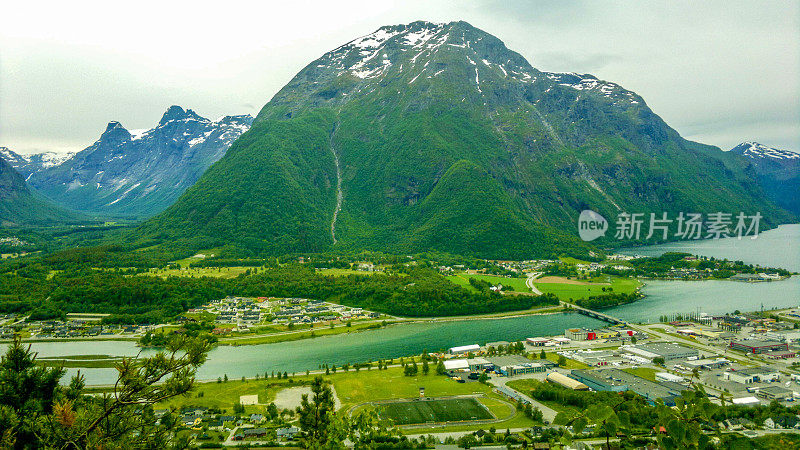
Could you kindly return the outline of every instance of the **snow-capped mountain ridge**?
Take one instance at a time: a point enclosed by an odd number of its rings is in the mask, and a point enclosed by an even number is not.
[[[754,141],[748,141],[735,146],[730,152],[741,156],[749,161],[759,183],[770,198],[783,207],[800,216],[800,198],[797,194],[800,190],[800,154],[792,151],[770,147]]]
[[[545,72],[532,67],[524,57],[508,48],[497,38],[464,22],[436,23],[418,21],[408,24],[387,26],[343,44],[310,63],[273,97],[273,103],[291,105],[287,118],[296,111],[298,95],[307,97],[307,106],[319,106],[325,104],[336,107],[356,96],[363,96],[392,84],[402,91],[405,87],[421,83],[428,85],[440,78],[469,80],[469,88],[458,93],[466,97],[475,96],[486,103],[507,102],[519,97],[525,86],[535,84],[555,93],[565,89],[574,90],[577,98],[588,95],[598,95],[607,99],[617,107],[626,108],[644,103],[641,97],[617,84],[604,81],[587,74]],[[499,84],[509,95],[497,93]]]
[[[98,140],[88,147],[56,165],[52,165],[27,174],[28,182],[35,188],[53,200],[73,209],[90,212],[146,216],[159,212],[174,201],[185,189],[192,185],[207,168],[223,156],[231,144],[250,127],[253,118],[248,115],[225,116],[215,121],[203,117],[190,109],[172,106],[164,114],[156,126],[150,129],[127,130],[119,121],[110,121]]]
[[[63,164],[74,156],[75,152],[60,153],[56,152],[45,152],[30,154],[19,154],[6,147],[0,147],[0,158],[6,160],[10,165],[27,179],[35,172],[55,167]]]
[[[730,150],[752,158],[792,159],[800,159],[800,154],[789,150],[779,149],[767,146],[754,141],[745,142]]]
[[[461,22],[448,23],[416,22],[408,25],[387,26],[345,44],[325,55],[332,64],[318,64],[317,67],[335,67],[363,79],[379,77],[392,63],[386,48],[400,46],[402,52],[414,51],[418,52],[410,60],[413,67],[420,57],[431,56],[444,46],[471,49],[474,43],[481,41],[484,37],[469,37],[469,29],[463,27]],[[529,82],[536,82],[540,74],[562,85],[579,90],[588,90],[597,89],[609,97],[616,90],[624,90],[617,84],[603,81],[591,75],[582,75],[572,72],[540,72],[529,65],[525,59],[508,58],[491,61],[485,57],[479,59],[485,66],[499,70],[505,78],[511,78]],[[467,54],[466,58],[472,66],[477,66],[476,59]],[[427,70],[431,61],[427,58],[419,75]],[[351,63],[353,51],[357,51],[360,58]],[[480,77],[476,69],[477,79],[475,88],[480,89]],[[630,97],[636,95],[629,91],[624,92]],[[430,73],[436,77],[442,70]],[[476,58],[478,52],[474,51]]]

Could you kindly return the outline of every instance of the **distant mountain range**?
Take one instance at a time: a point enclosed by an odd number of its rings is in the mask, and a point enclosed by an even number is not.
[[[15,170],[6,160],[0,157],[0,227],[34,225],[47,225],[79,222],[86,219],[79,214],[64,209],[54,205],[29,190],[22,175]]]
[[[406,25],[388,26],[338,47],[307,65],[265,105],[246,134],[166,211],[142,225],[133,237],[201,248],[231,243],[250,252],[276,254],[335,250],[440,251],[494,258],[522,258],[584,252],[596,247],[578,240],[576,222],[580,210],[593,209],[613,221],[618,212],[670,213],[673,218],[680,212],[762,212],[768,225],[793,219],[765,196],[745,158],[684,139],[649,108],[640,96],[618,85],[587,74],[545,72],[536,69],[497,38],[462,21],[443,24],[416,22]]]
[[[800,154],[791,151],[772,148],[756,142],[745,142],[733,148],[730,152],[745,157],[752,163],[758,179],[768,196],[779,205],[800,216]]]
[[[46,153],[28,156],[19,155],[8,149],[0,149],[0,155],[24,176],[33,188],[55,202],[75,210],[108,215],[135,217],[149,217],[166,208],[187,188],[193,184],[208,167],[222,157],[233,142],[250,127],[253,119],[250,115],[226,116],[214,121],[202,117],[190,109],[173,106],[166,111],[156,127],[148,130],[128,130],[113,120],[94,144],[75,154],[61,155]]]
[[[0,147],[0,158],[4,159],[18,172],[26,179],[33,173],[41,171],[61,164],[74,156],[75,152],[60,153],[52,152],[46,152],[27,155],[18,154],[5,147]]]

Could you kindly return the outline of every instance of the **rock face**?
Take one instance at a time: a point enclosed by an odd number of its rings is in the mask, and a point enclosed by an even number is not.
[[[31,192],[21,174],[16,171],[7,161],[0,157],[0,227],[24,226],[33,225],[50,225],[62,223],[75,223],[87,218],[76,213],[65,210],[50,203]]]
[[[764,145],[757,142],[745,142],[733,148],[731,153],[743,156],[751,163],[757,176],[759,182],[767,194],[767,196],[781,206],[800,216],[800,154],[791,151],[773,148]]]
[[[526,258],[591,248],[577,238],[576,220],[580,211],[589,207],[613,219],[618,212],[663,212],[761,211],[772,224],[788,220],[789,214],[764,198],[763,192],[747,171],[744,160],[719,149],[685,140],[649,108],[640,96],[617,85],[586,74],[541,72],[493,36],[462,22],[443,24],[416,22],[406,25],[387,26],[330,51],[304,68],[264,106],[247,133],[164,213],[143,225],[136,233],[141,237],[204,246],[231,243],[255,252],[277,254],[295,252],[368,249],[407,252],[434,250],[496,258]]]
[[[118,122],[112,121],[97,141],[85,149],[60,161],[36,155],[26,158],[9,159],[27,178],[29,184],[55,202],[76,210],[103,214],[136,217],[149,217],[166,208],[187,188],[193,184],[208,167],[222,157],[233,142],[251,126],[252,116],[227,116],[215,121],[203,118],[190,109],[172,106],[165,113],[157,126],[148,130],[127,130]],[[32,163],[39,160],[52,161],[49,165]]]

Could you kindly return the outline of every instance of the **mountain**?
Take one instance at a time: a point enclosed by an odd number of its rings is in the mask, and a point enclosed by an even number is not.
[[[113,120],[95,143],[58,164],[54,164],[34,171],[26,168],[30,185],[54,201],[72,209],[102,214],[141,217],[152,216],[169,206],[185,189],[193,184],[208,167],[223,156],[232,142],[250,127],[253,118],[249,115],[227,116],[215,121],[204,118],[190,109],[172,105],[164,114],[156,127],[148,130],[128,130]]]
[[[6,147],[0,147],[0,158],[4,159],[18,172],[27,179],[33,173],[48,169],[62,164],[74,156],[74,152],[61,153],[51,152],[45,152],[27,155],[18,154]]]
[[[800,161],[800,154],[791,151],[772,148],[756,142],[745,142],[731,149],[731,153],[740,155],[748,159],[756,172],[758,180],[770,199],[788,210],[800,215]]]
[[[594,248],[578,239],[576,222],[580,211],[589,207],[614,220],[618,212],[667,212],[761,211],[770,224],[788,220],[789,214],[763,198],[763,192],[745,170],[748,164],[734,155],[684,139],[649,108],[639,95],[591,75],[542,72],[493,36],[462,21],[443,24],[416,22],[406,25],[388,26],[338,47],[306,66],[262,108],[249,131],[165,212],[142,225],[134,237],[196,247],[230,243],[254,252],[275,253],[370,249],[397,252],[436,250],[494,258],[522,258],[580,252]]]
[[[28,225],[50,225],[64,223],[74,223],[86,218],[76,213],[65,210],[50,203],[31,192],[24,179],[6,160],[0,157],[0,226],[4,227]]]

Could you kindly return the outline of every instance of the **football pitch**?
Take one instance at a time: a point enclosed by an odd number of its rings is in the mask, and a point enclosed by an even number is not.
[[[473,398],[460,398],[456,399],[427,400],[395,402],[379,405],[378,410],[381,416],[392,421],[397,425],[419,424],[430,422],[448,422],[493,419],[492,414],[479,402]]]

